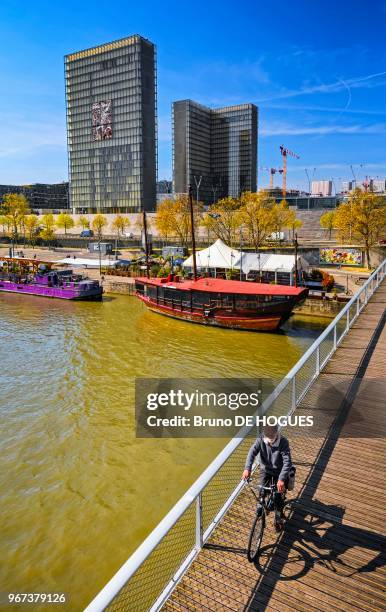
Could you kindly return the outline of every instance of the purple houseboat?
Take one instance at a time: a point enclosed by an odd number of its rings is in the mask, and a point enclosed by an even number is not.
[[[21,258],[0,258],[0,292],[7,292],[71,300],[102,300],[103,289],[97,280],[89,279],[79,274],[75,274],[69,269],[55,269],[53,263]]]

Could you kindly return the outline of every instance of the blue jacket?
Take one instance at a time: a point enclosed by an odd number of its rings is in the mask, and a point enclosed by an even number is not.
[[[288,440],[283,436],[279,435],[275,442],[271,445],[265,442],[263,434],[261,434],[252,445],[250,449],[246,460],[245,469],[251,471],[254,460],[258,455],[258,462],[261,469],[268,474],[276,477],[280,480],[284,480],[288,478],[289,472],[292,466],[291,454]]]

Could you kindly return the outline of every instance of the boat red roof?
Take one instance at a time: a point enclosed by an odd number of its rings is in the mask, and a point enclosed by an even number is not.
[[[154,278],[138,277],[135,280],[144,284],[188,291],[196,291],[233,294],[296,296],[307,290],[303,287],[297,288],[293,286],[285,285],[278,285],[244,281],[219,279],[211,278],[200,278],[196,280],[184,280],[165,282],[165,279],[159,278]]]

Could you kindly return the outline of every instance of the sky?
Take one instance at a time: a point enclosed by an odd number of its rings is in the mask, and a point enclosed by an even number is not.
[[[158,115],[158,179],[171,179],[171,102],[188,98],[211,107],[251,102],[259,106],[259,186],[267,185],[270,177],[265,168],[281,166],[279,146],[283,144],[300,158],[289,157],[288,188],[306,188],[308,184],[305,168],[314,180],[333,179],[338,189],[341,181],[352,178],[351,164],[357,180],[386,176],[386,0],[299,0],[270,2],[255,0],[158,1],[82,0],[20,2],[0,0],[0,70],[1,78],[0,111],[2,134],[0,141],[0,184],[25,184],[37,182],[59,182],[68,179],[63,55],[137,33],[149,39],[157,45]]]

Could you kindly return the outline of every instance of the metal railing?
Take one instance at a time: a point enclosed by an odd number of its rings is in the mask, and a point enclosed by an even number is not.
[[[245,485],[240,479],[253,428],[244,428],[237,438],[232,439],[172,509],[87,607],[86,612],[98,612],[107,608],[116,611],[144,612],[149,610],[155,612],[161,608],[177,584]],[[311,346],[261,406],[261,414],[290,415],[302,400],[384,278],[386,271],[386,258],[382,263]]]

